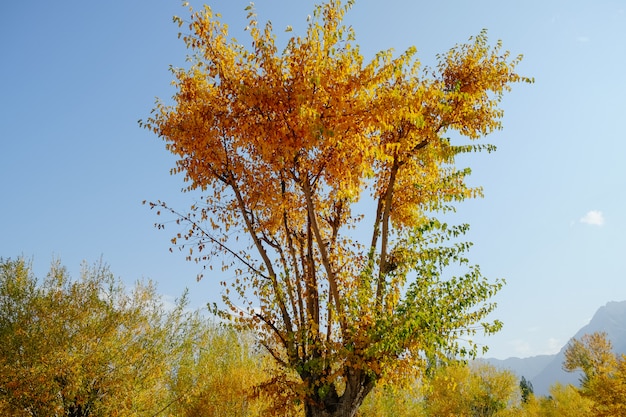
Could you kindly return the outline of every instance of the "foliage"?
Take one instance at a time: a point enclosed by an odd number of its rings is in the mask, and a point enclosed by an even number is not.
[[[71,282],[65,269],[57,263],[53,265],[47,277],[39,288],[23,260],[3,262],[1,287],[2,301],[2,321],[0,325],[2,353],[2,395],[14,410],[23,410],[29,415],[132,415],[144,411],[153,398],[164,398],[164,387],[156,383],[162,376],[163,351],[158,344],[166,342],[166,338],[156,336],[152,331],[168,330],[155,299],[153,288],[138,286],[132,296],[127,296],[105,268],[84,269],[81,281]]]
[[[184,296],[172,308],[166,308],[152,285],[139,283],[129,292],[102,264],[83,268],[80,280],[72,281],[64,268],[56,261],[44,281],[39,281],[33,276],[30,264],[23,260],[0,260],[0,409],[2,415],[23,416],[128,416],[186,415],[201,416],[217,415],[208,404],[217,402],[221,405],[219,415],[258,416],[262,402],[248,401],[246,389],[263,380],[262,369],[257,365],[262,358],[250,351],[252,344],[242,336],[236,338],[232,330],[219,329],[195,313],[187,312]]]
[[[573,417],[591,417],[596,415],[593,411],[593,401],[588,398],[581,396],[577,389],[571,385],[562,385],[557,383],[550,388],[550,396],[537,398],[533,396],[529,397],[529,400],[524,404],[519,416],[534,417],[560,417],[564,416]]]
[[[158,102],[150,119],[141,123],[165,140],[167,149],[179,158],[173,173],[183,173],[189,185],[186,191],[199,190],[203,197],[186,212],[179,212],[162,201],[150,205],[175,214],[183,229],[172,238],[172,245],[188,252],[188,259],[235,273],[222,281],[224,309],[215,305],[215,312],[254,332],[285,373],[276,375],[275,395],[291,392],[304,402],[307,415],[353,415],[377,380],[415,376],[428,360],[477,352],[470,338],[478,328],[489,334],[499,329],[500,323],[483,321],[495,306],[487,300],[501,287],[502,282],[489,283],[464,256],[471,244],[460,241],[468,226],[451,227],[435,218],[433,213],[453,210],[455,202],[481,195],[481,189],[465,185],[469,170],[455,167],[455,156],[494,147],[463,142],[454,145],[445,135],[452,132],[473,140],[501,128],[499,101],[514,82],[529,81],[513,71],[521,58],[511,59],[499,43],[491,48],[484,32],[440,56],[436,69],[421,69],[413,48],[398,56],[383,50],[366,64],[351,29],[341,23],[351,4],[333,0],[317,6],[304,36],[291,37],[282,53],[277,49],[271,23],[260,29],[252,5],[248,7],[251,50],[228,36],[227,26],[208,8],[192,13],[188,34],[181,35],[191,53],[189,69],[173,69],[177,91],[171,106]],[[442,269],[449,265],[460,265],[460,276],[445,276]]]
[[[581,393],[594,402],[593,410],[595,416],[607,416],[626,415],[626,356],[614,354],[611,342],[607,338],[607,334],[602,331],[582,336],[580,340],[574,339],[568,344],[565,353],[564,369],[571,372],[579,369],[583,371],[583,375],[581,379]]]
[[[516,379],[510,371],[500,370],[480,362],[469,365],[459,362],[451,366],[437,367],[431,377],[417,383],[402,385],[389,385],[383,384],[374,388],[371,394],[364,402],[358,414],[359,417],[383,417],[387,416],[402,417],[488,416],[511,417],[566,417],[617,416],[625,414],[619,407],[624,403],[623,398],[614,397],[616,384],[598,387],[598,395],[602,394],[605,398],[604,403],[599,403],[597,398],[593,398],[571,385],[554,384],[550,389],[550,395],[537,397],[530,391],[523,400],[524,391],[520,387],[531,387],[530,382],[522,377],[519,384],[520,390],[516,388]],[[611,408],[607,407],[609,398],[613,402]]]
[[[401,384],[387,384],[381,383],[376,386],[364,401],[357,414],[358,417],[383,417],[387,416],[402,417],[426,417],[423,401],[423,386],[417,382]]]
[[[424,400],[424,407],[428,416],[479,416],[484,417],[509,415],[508,411],[516,407],[520,402],[520,396],[517,379],[510,371],[501,371],[492,366],[485,363],[476,363],[471,366],[460,363],[439,368],[432,379],[428,383],[428,390]]]
[[[257,352],[256,345],[249,334],[237,332],[231,328],[220,326],[211,326],[199,335],[195,340],[184,347],[171,388],[173,397],[183,399],[174,403],[168,410],[175,417],[198,417],[209,416],[236,417],[244,416],[251,417],[264,415],[266,403],[263,397],[255,396],[254,387],[266,380],[267,360]]]
[[[186,311],[184,296],[172,307],[165,306],[151,284],[139,283],[130,292],[101,264],[83,268],[80,280],[71,280],[64,268],[56,261],[43,281],[33,277],[31,265],[23,259],[0,261],[0,414],[15,416],[215,416],[259,417],[272,413],[287,416],[302,415],[302,406],[293,402],[293,386],[299,375],[278,372],[274,361],[261,354],[252,335],[230,327],[213,325],[197,313]],[[431,367],[430,374],[414,380],[381,380],[358,410],[358,417],[499,416],[541,417],[560,416],[585,417],[625,415],[626,398],[626,357],[613,355],[611,344],[602,332],[571,340],[566,352],[565,369],[584,371],[582,388],[554,384],[548,397],[534,397],[530,382],[522,378],[520,382],[510,373],[479,362],[467,365],[462,362],[440,363]],[[281,383],[285,396],[268,398],[265,391],[253,389]]]
[[[606,373],[616,365],[616,359],[612,350],[612,346],[605,333],[584,334],[581,339],[572,339],[569,343],[565,351],[565,359],[562,367],[568,372],[572,372],[578,369],[582,370],[581,384],[583,388],[588,388],[591,382],[598,376]]]
[[[519,385],[522,398],[522,402],[527,403],[532,395],[534,394],[534,391],[532,383],[523,376],[522,375]]]

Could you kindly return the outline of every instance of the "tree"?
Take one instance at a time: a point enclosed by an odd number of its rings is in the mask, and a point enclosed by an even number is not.
[[[607,416],[626,415],[626,357],[622,355],[618,356],[613,352],[613,348],[605,332],[597,332],[584,335],[579,339],[572,339],[566,348],[563,368],[567,371],[571,372],[582,369],[583,374],[581,378],[581,394],[594,401],[593,408],[595,416]]]
[[[532,383],[523,376],[522,376],[519,383],[520,390],[522,397],[522,402],[527,403],[532,395],[534,394],[534,391]]]
[[[558,383],[550,387],[550,395],[547,397],[542,397],[538,399],[533,398],[523,405],[526,413],[521,415],[544,417],[559,417],[563,416],[574,417],[586,417],[597,416],[593,410],[593,400],[580,395],[577,389],[571,385],[562,385]]]
[[[13,415],[52,416],[146,415],[160,405],[159,399],[167,400],[167,388],[164,383],[167,360],[171,359],[165,346],[176,342],[176,334],[172,326],[179,320],[180,308],[169,316],[161,314],[161,306],[151,286],[137,286],[129,296],[103,265],[91,269],[85,268],[79,281],[71,281],[66,270],[57,263],[53,264],[47,278],[39,285],[24,259],[1,261],[0,294],[1,311],[0,326],[0,395]]]
[[[611,343],[604,332],[595,332],[595,333],[583,335],[581,339],[573,339],[569,342],[565,352],[565,359],[563,365],[563,369],[569,372],[573,372],[580,369],[583,373],[580,381],[583,388],[588,388],[591,383],[597,376],[605,374],[615,367],[617,363]]]
[[[166,309],[152,284],[138,284],[129,292],[101,263],[91,268],[83,267],[80,280],[71,280],[65,268],[54,262],[45,280],[39,281],[32,273],[32,268],[24,259],[0,260],[0,410],[4,415],[21,416],[156,416],[182,400],[195,399],[195,385],[179,383],[183,379],[193,379],[194,375],[182,366],[188,353],[197,352],[199,342],[211,327],[198,315],[187,312],[184,296],[172,309]],[[177,380],[178,392],[173,387]]]
[[[268,359],[258,352],[256,343],[249,334],[238,332],[226,326],[210,326],[198,335],[192,343],[187,343],[176,365],[176,372],[171,385],[172,397],[182,399],[175,402],[167,409],[168,415],[180,417],[208,417],[212,416],[229,417],[258,417],[263,416],[268,405],[264,397],[255,392],[255,387],[267,380]]]
[[[520,400],[515,377],[510,371],[501,371],[486,363],[476,363],[471,366],[461,363],[445,366],[437,369],[433,377],[427,382],[428,392],[423,401],[427,416],[449,416],[482,417],[509,415],[507,409],[512,409],[519,404]]]
[[[423,397],[423,387],[419,379],[405,384],[392,384],[378,383],[364,401],[357,414],[357,417],[380,417],[384,416],[405,417],[426,417],[427,415],[424,410]]]
[[[255,331],[260,341],[285,372],[275,377],[281,394],[285,383],[304,404],[307,416],[352,416],[380,378],[394,378],[418,372],[428,358],[447,358],[476,352],[476,344],[461,342],[480,328],[489,334],[499,329],[501,323],[483,321],[496,305],[487,301],[502,286],[502,281],[490,282],[464,256],[471,244],[460,240],[468,225],[450,226],[434,217],[436,213],[453,211],[455,202],[481,195],[481,189],[465,185],[469,169],[456,169],[455,155],[494,148],[465,141],[455,144],[444,135],[457,131],[459,138],[477,139],[500,127],[502,112],[497,103],[514,82],[529,81],[513,71],[521,58],[512,59],[500,46],[490,47],[485,32],[441,56],[437,69],[421,69],[413,47],[395,58],[391,50],[378,53],[369,63],[364,63],[352,30],[341,23],[351,4],[333,0],[317,6],[304,37],[292,37],[281,54],[278,50],[270,23],[260,29],[252,6],[248,6],[251,49],[228,37],[227,28],[208,7],[192,14],[188,33],[181,35],[191,53],[191,68],[174,70],[176,92],[173,106],[158,101],[151,117],[140,123],[165,140],[167,149],[179,158],[173,173],[184,173],[190,191],[201,191],[200,200],[184,213],[159,200],[150,204],[159,211],[172,212],[183,227],[172,239],[173,246],[188,252],[188,259],[235,273],[222,281],[224,308],[214,304],[215,312]],[[443,276],[444,266],[460,265],[458,276]]]

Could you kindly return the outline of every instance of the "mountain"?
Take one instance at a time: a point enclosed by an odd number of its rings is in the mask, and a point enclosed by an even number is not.
[[[555,355],[540,355],[526,358],[519,358],[513,357],[503,360],[490,358],[485,360],[490,364],[495,366],[500,369],[507,369],[513,372],[521,378],[523,376],[530,381],[542,372],[554,359]]]
[[[564,353],[567,347],[567,343],[556,355],[544,355],[526,358],[509,358],[504,360],[486,359],[488,363],[503,369],[509,369],[520,377],[522,376],[531,381],[536,395],[548,395],[550,386],[557,382],[578,385],[580,373],[567,373],[561,368],[564,361]],[[595,313],[589,324],[581,328],[572,338],[580,339],[583,335],[597,332],[607,332],[608,339],[612,342],[615,353],[626,353],[626,301],[620,302],[609,302]]]

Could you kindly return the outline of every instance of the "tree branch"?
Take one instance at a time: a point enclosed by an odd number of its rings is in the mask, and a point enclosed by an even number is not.
[[[311,224],[312,229],[321,257],[323,265],[327,275],[331,298],[333,299],[340,323],[343,330],[347,327],[345,322],[346,318],[342,307],[335,274],[327,250],[326,245],[320,231],[317,221],[315,208],[312,197],[312,193],[308,179],[309,178],[304,178],[301,182],[305,196],[308,214]]]
[[[188,215],[184,215],[169,206],[164,202],[158,200],[156,203],[150,202],[149,204],[151,208],[160,207],[168,211],[176,216],[180,219],[192,225],[195,230],[199,231],[201,235],[213,244],[217,245],[221,249],[235,257],[240,262],[256,274],[265,279],[269,279],[270,278],[249,262],[239,254],[224,244],[204,230],[201,226]]]
[[[263,259],[265,265],[268,271],[269,276],[275,291],[278,305],[281,311],[286,328],[287,333],[293,333],[293,327],[291,318],[287,310],[281,287],[278,282],[271,260],[264,247],[261,240],[257,234],[250,218],[247,213],[247,207],[237,183],[233,173],[231,173],[229,177],[229,185],[233,191],[237,200],[238,206],[243,217],[249,234],[252,238],[258,252]],[[293,345],[288,347],[293,349]]]

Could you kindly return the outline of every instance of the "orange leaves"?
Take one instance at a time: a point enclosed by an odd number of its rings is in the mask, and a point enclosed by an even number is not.
[[[521,81],[532,82],[529,78],[523,77],[514,72],[514,68],[521,60],[521,56],[509,61],[509,52],[501,52],[501,45],[500,41],[493,49],[488,45],[486,31],[484,30],[474,38],[470,38],[470,42],[452,49],[444,57],[440,57],[439,70],[441,74],[440,78],[446,94],[449,124],[462,134],[475,139],[501,127],[499,120],[502,116],[502,111],[496,107],[504,92],[509,91],[512,83]]]
[[[447,238],[456,239],[430,217],[457,202],[480,195],[480,188],[467,187],[465,180],[470,170],[455,167],[455,155],[482,149],[452,142],[446,136],[451,130],[473,140],[500,127],[499,99],[513,82],[528,81],[514,72],[519,59],[510,60],[499,44],[491,48],[484,33],[441,56],[437,70],[422,70],[413,47],[396,57],[391,50],[378,53],[370,62],[364,62],[352,31],[341,22],[352,3],[334,0],[318,5],[304,35],[291,37],[282,52],[277,50],[271,24],[259,29],[252,6],[248,6],[250,49],[228,38],[227,26],[208,8],[194,14],[184,40],[191,53],[191,68],[174,71],[177,90],[172,107],[159,104],[145,125],[165,139],[167,149],[178,157],[176,172],[184,173],[190,189],[203,192],[202,203],[183,216],[162,203],[156,203],[192,226],[186,234],[174,238],[171,244],[187,245],[192,260],[211,263],[215,255],[224,255],[223,272],[234,266],[237,279],[223,297],[227,307],[221,317],[239,316],[234,321],[257,331],[264,346],[283,366],[298,370],[303,381],[325,391],[328,398],[340,395],[329,384],[329,375],[360,375],[361,381],[345,381],[347,393],[353,385],[372,389],[371,375],[402,371],[402,366],[394,367],[399,357],[416,367],[423,351],[459,348],[452,341],[470,325],[481,321],[493,306],[479,307],[501,285],[484,282],[477,268],[449,282],[439,280],[442,268],[451,262],[468,263],[460,255],[466,247],[440,247]],[[407,277],[416,276],[414,292],[406,293]],[[391,341],[382,341],[382,331],[395,335]],[[198,255],[205,244],[210,254]],[[436,320],[440,327],[432,327],[427,320]],[[315,375],[311,369],[324,362]]]

